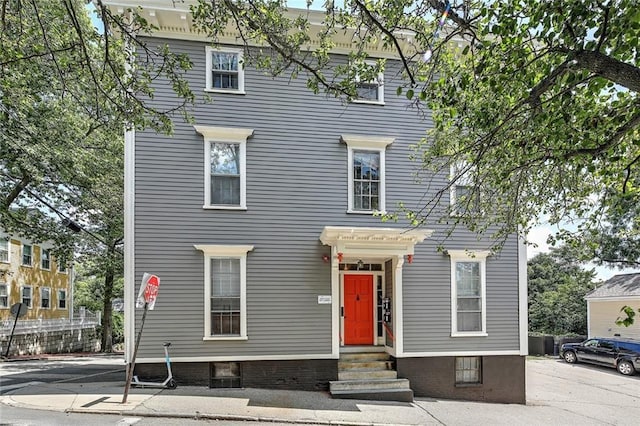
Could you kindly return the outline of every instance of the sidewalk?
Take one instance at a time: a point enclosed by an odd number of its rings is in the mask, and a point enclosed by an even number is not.
[[[441,424],[417,404],[390,402],[346,400],[333,399],[325,392],[279,391],[258,389],[210,389],[202,387],[179,387],[174,390],[142,389],[131,388],[127,403],[122,404],[124,385],[120,386],[116,383],[79,383],[34,384],[21,388],[2,396],[0,403],[18,407],[78,413],[113,414],[128,416],[216,419],[223,420],[277,422],[298,424],[379,425],[436,425]]]
[[[640,418],[640,376],[622,376],[616,370],[583,365],[570,365],[555,359],[533,359],[527,361],[527,405],[485,403],[425,398],[417,398],[411,403],[332,399],[328,393],[255,389],[211,389],[204,387],[180,386],[174,390],[143,389],[131,388],[127,404],[121,404],[125,382],[119,378],[106,380],[104,373],[98,373],[95,378],[89,375],[86,383],[60,380],[56,383],[29,382],[26,386],[10,390],[0,397],[0,403],[19,407],[53,411],[117,415],[139,417],[196,418],[213,420],[254,421],[300,424],[337,425],[484,425],[538,425],[561,424],[597,425],[608,424],[634,424],[634,419]],[[32,373],[31,380],[38,380],[37,373]]]

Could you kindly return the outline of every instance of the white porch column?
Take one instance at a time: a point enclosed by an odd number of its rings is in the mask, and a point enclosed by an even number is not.
[[[339,358],[340,346],[340,309],[339,262],[337,256],[338,250],[334,245],[331,249],[331,274],[332,316],[332,356],[335,358]]]
[[[400,358],[403,354],[403,307],[402,272],[404,261],[404,255],[398,255],[394,260],[394,270],[393,295],[393,332],[395,339],[394,344],[395,356]]]

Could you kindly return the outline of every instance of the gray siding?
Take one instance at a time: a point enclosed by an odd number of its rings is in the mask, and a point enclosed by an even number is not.
[[[400,200],[408,206],[419,205],[427,185],[414,183],[414,165],[409,161],[410,145],[418,142],[432,122],[407,107],[407,101],[395,96],[394,70],[386,72],[385,106],[343,103],[323,95],[314,96],[306,87],[304,79],[270,78],[248,67],[245,74],[246,95],[212,94],[213,104],[200,103],[191,111],[197,125],[250,128],[255,130],[247,145],[247,211],[202,210],[204,199],[204,139],[188,124],[176,117],[175,133],[170,137],[146,131],[136,133],[135,270],[137,284],[145,271],[160,275],[162,282],[156,309],[149,313],[138,357],[161,357],[161,341],[173,341],[172,357],[331,354],[331,305],[317,305],[317,295],[331,294],[330,263],[323,263],[321,256],[331,251],[320,243],[319,236],[325,225],[404,227],[405,223],[381,223],[378,217],[347,214],[347,146],[339,141],[342,134],[393,136],[397,140],[386,150],[386,210],[394,210]],[[404,297],[405,351],[469,349],[469,340],[449,339],[450,325],[449,258],[436,252],[436,242],[442,235],[440,226],[433,225],[437,237],[417,247],[414,263],[404,267]],[[247,341],[203,341],[204,318],[203,257],[193,244],[248,244],[256,246],[247,259]],[[511,243],[499,259],[488,260],[487,320],[489,337],[473,342],[476,349],[518,349],[516,248]],[[173,50],[190,54],[195,66],[189,74],[190,86],[200,95],[204,95],[205,43],[170,41]],[[447,248],[471,248],[476,237],[457,232],[447,244]],[[158,85],[154,100],[167,108],[175,103],[169,85]]]

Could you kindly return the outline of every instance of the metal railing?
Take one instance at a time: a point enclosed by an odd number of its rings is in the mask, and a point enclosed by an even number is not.
[[[101,312],[92,312],[83,308],[74,311],[74,319],[44,319],[26,320],[18,319],[15,329],[14,334],[19,335],[29,334],[41,332],[62,331],[90,328],[101,325]],[[0,337],[5,337],[10,335],[15,319],[11,318],[6,320],[0,321]]]

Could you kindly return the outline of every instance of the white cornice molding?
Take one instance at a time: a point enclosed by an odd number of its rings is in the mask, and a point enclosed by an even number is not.
[[[408,230],[388,228],[352,227],[326,226],[320,236],[320,241],[325,245],[334,247],[336,252],[340,252],[347,256],[353,256],[377,258],[381,256],[400,256],[414,254],[414,246],[432,235],[433,230]]]
[[[197,4],[196,0],[184,0],[180,2],[173,0],[128,0],[104,0],[105,5],[115,13],[124,13],[128,9],[141,9],[141,15],[157,28],[151,33],[142,34],[151,37],[211,42],[210,38],[204,33],[194,27],[190,6]],[[323,21],[326,17],[325,11],[289,8],[284,13],[288,18],[293,19],[299,16],[303,16],[309,20],[309,33],[314,34],[321,32],[324,27]],[[352,40],[357,28],[347,28],[333,36],[334,46],[331,53],[347,54],[353,50]],[[377,58],[398,59],[398,54],[394,45],[380,41],[369,44],[366,49],[369,56]],[[242,36],[234,25],[230,24],[217,38],[219,44],[241,45]],[[397,31],[395,34],[407,57],[412,57],[415,50],[412,41],[415,37],[414,33],[410,31]],[[320,40],[315,36],[302,50],[313,51],[320,47]],[[266,44],[250,43],[255,46],[266,47]]]
[[[395,141],[394,137],[369,136],[363,135],[352,135],[346,134],[341,136],[341,141],[348,145],[351,148],[364,148],[382,150]]]
[[[250,251],[254,250],[254,246],[250,245],[213,245],[199,244],[194,246],[194,248],[201,251],[206,255],[211,256],[239,256],[246,255]]]
[[[235,128],[208,126],[195,125],[194,128],[197,132],[203,136],[205,140],[220,142],[226,142],[241,143],[246,142],[249,137],[253,135],[254,129]]]
[[[490,254],[491,256],[491,251],[487,250],[447,250],[447,254],[453,259],[458,260],[482,260],[486,259]]]

